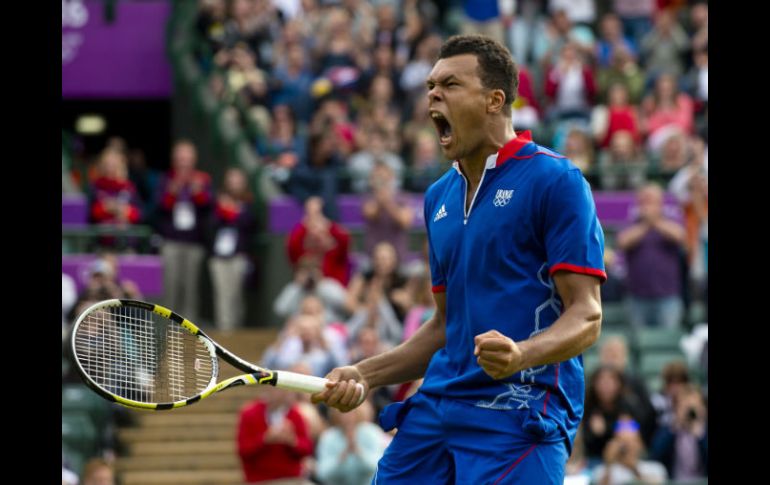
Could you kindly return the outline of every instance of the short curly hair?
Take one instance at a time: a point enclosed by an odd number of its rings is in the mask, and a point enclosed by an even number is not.
[[[485,89],[500,89],[505,93],[506,103],[503,109],[504,114],[511,116],[511,105],[515,100],[519,83],[519,76],[517,67],[508,49],[497,41],[481,35],[458,35],[448,38],[439,51],[439,59],[442,59],[467,54],[475,55],[479,64],[478,75]]]

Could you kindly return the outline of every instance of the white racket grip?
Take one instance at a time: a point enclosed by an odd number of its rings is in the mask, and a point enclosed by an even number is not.
[[[317,393],[326,390],[326,384],[328,380],[324,378],[287,371],[278,371],[276,374],[276,387],[296,391],[311,393]],[[365,391],[362,383],[357,383],[356,386],[360,394],[360,398],[358,404],[362,403],[365,397]]]
[[[285,371],[276,372],[276,386],[285,389],[310,393],[317,393],[326,389],[326,385],[327,379],[314,376]]]

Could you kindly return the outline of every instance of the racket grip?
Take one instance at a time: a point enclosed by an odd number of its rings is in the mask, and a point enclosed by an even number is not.
[[[311,393],[317,393],[326,390],[326,384],[328,380],[324,378],[287,371],[276,372],[276,387],[296,391]],[[361,397],[358,404],[363,403],[365,396],[365,390],[361,383],[356,384]]]
[[[327,379],[319,377],[286,371],[276,372],[276,387],[296,391],[311,393],[317,393],[326,389],[326,385]]]

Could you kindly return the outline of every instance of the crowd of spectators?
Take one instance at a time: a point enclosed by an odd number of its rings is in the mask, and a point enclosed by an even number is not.
[[[408,231],[416,214],[405,200],[405,192],[421,192],[448,167],[440,155],[436,130],[428,118],[424,82],[444,37],[459,32],[483,32],[508,45],[520,69],[521,85],[513,106],[515,130],[531,129],[537,142],[563,152],[581,169],[594,190],[635,191],[639,202],[635,219],[608,240],[607,265],[611,283],[618,278],[628,307],[629,328],[682,328],[688,300],[705,301],[708,270],[708,3],[680,0],[549,1],[329,0],[201,0],[196,27],[199,35],[198,58],[214,96],[238,109],[243,124],[258,127],[253,146],[272,183],[303,206],[305,214],[286,237],[286,255],[294,273],[273,304],[275,314],[285,320],[278,338],[265,353],[263,365],[319,375],[391,348],[410,336],[433,312],[427,255],[408,251]],[[167,304],[194,321],[198,313],[200,270],[208,257],[215,298],[216,324],[226,330],[243,325],[242,282],[249,265],[248,240],[256,231],[244,172],[229,168],[222,189],[214,189],[209,175],[196,169],[195,143],[182,140],[175,142],[167,174],[149,174],[140,157],[118,146],[107,145],[92,175],[91,221],[118,224],[151,223],[163,238],[161,251],[166,267]],[[640,481],[650,483],[707,476],[707,411],[704,394],[683,366],[662,369],[663,389],[650,389],[628,370],[625,342],[608,340],[602,350],[602,366],[587,378],[585,418],[567,470],[605,485]],[[321,415],[302,396],[277,390],[243,411],[238,445],[247,479],[268,479],[265,471],[285,470],[283,477],[327,483],[367,483],[388,437],[371,426],[376,413],[387,403],[404,398],[420,386],[418,382],[378,390],[358,413]],[[357,193],[363,198],[365,259],[352,262],[351,232],[339,221],[338,194]],[[268,468],[253,462],[267,456],[274,460]],[[676,211],[665,211],[667,196],[677,203]]]

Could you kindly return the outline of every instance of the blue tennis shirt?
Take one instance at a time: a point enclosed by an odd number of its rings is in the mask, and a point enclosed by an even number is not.
[[[476,194],[467,213],[465,207],[467,182],[457,163],[427,190],[424,207],[428,238],[433,292],[446,292],[446,345],[432,357],[421,389],[424,393],[466,401],[480,407],[512,411],[535,410],[562,430],[571,445],[583,413],[584,383],[582,357],[576,357],[560,363],[527,369],[502,380],[493,380],[479,366],[473,353],[475,335],[494,329],[519,342],[545,330],[559,317],[563,308],[552,278],[555,271],[569,271],[595,276],[603,282],[606,278],[603,262],[604,239],[589,186],[579,169],[564,157],[532,142],[530,132],[523,132],[489,157]]]

